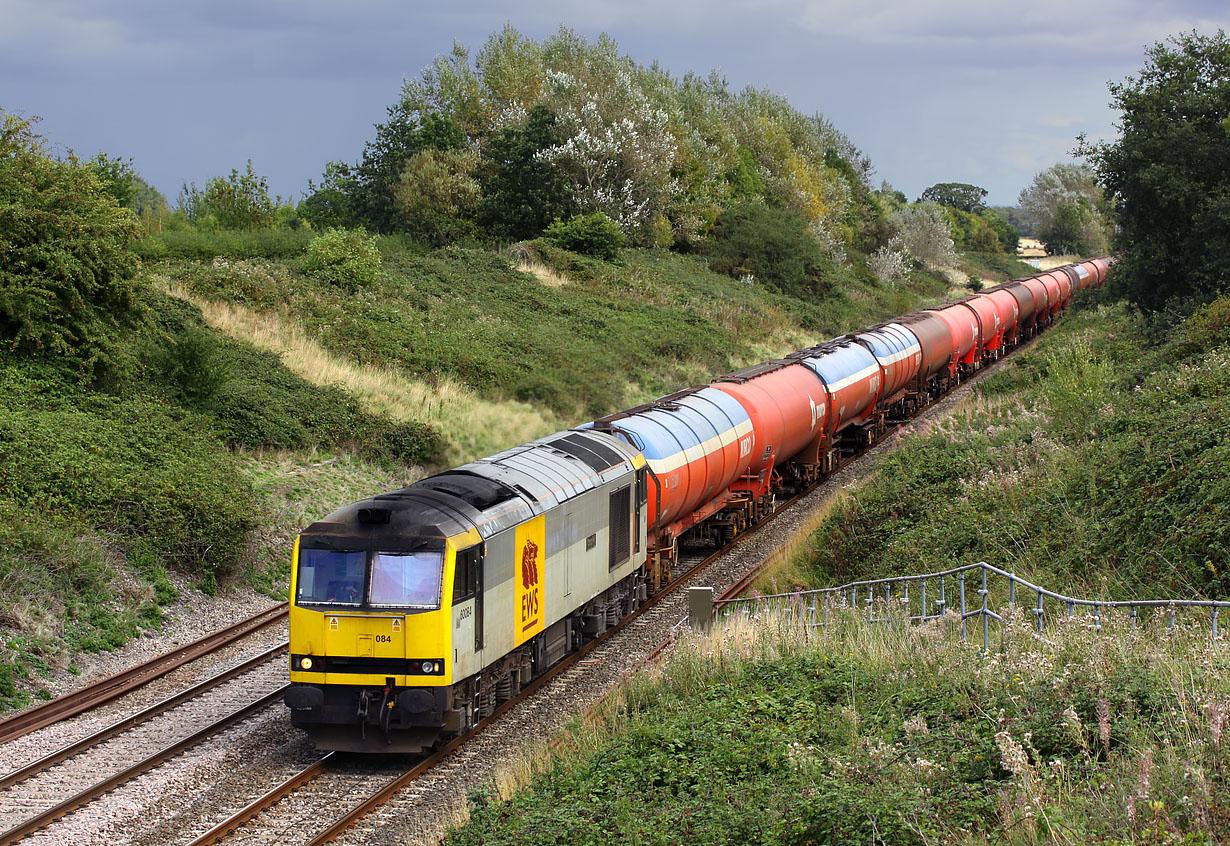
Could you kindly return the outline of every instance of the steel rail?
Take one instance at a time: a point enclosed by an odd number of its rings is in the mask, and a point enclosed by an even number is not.
[[[205,636],[189,644],[60,697],[0,720],[0,744],[115,700],[121,696],[167,674],[185,664],[243,637],[278,622],[288,615],[288,603],[284,602],[223,629]]]
[[[235,830],[249,822],[260,813],[264,811],[321,775],[329,763],[338,753],[331,751],[317,761],[270,790],[259,798],[192,841],[188,846],[210,846],[219,842]]]
[[[27,765],[0,776],[0,789],[18,783],[46,770],[65,759],[73,757],[139,723],[158,715],[227,681],[261,664],[271,660],[279,653],[287,651],[289,642],[284,642],[189,688],[148,707],[73,743],[67,745]]]
[[[42,828],[149,770],[163,762],[278,700],[289,685],[284,685],[255,701],[138,762],[28,820],[0,834],[0,846],[10,846]]]

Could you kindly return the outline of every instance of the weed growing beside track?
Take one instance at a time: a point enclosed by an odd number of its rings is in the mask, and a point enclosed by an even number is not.
[[[630,842],[634,843],[1082,843],[1139,839],[1151,842],[1207,842],[1230,826],[1230,748],[1222,734],[1230,725],[1230,656],[1199,624],[1166,635],[1164,624],[1132,632],[1125,621],[1096,632],[1087,620],[1063,621],[1051,647],[1033,637],[1023,612],[1001,639],[1002,654],[987,659],[962,642],[952,618],[923,626],[867,626],[850,617],[807,635],[770,617],[722,624],[709,636],[688,637],[662,666],[629,680],[585,726],[575,724],[554,752],[542,756],[527,789],[502,802],[484,793],[471,795],[471,820],[448,838],[447,844]]]

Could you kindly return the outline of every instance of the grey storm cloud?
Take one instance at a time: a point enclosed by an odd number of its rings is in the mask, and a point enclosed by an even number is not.
[[[658,62],[673,73],[720,71],[735,89],[750,85],[781,93],[803,112],[823,112],[871,157],[879,175],[914,196],[934,181],[970,181],[990,188],[992,201],[1009,204],[1036,172],[1067,156],[1079,131],[1098,138],[1114,133],[1106,84],[1139,70],[1146,46],[1182,31],[1224,28],[1227,15],[1221,2],[1190,0],[1166,3],[1113,0],[988,3],[983,0],[759,0],[662,0],[421,3],[392,0],[178,0],[0,0],[0,108],[45,118],[41,129],[56,143],[90,156],[98,150],[131,157],[144,175],[171,196],[183,181],[198,181],[242,166],[248,157],[282,195],[301,193],[331,159],[356,160],[402,84],[457,41],[475,50],[506,23],[539,40],[565,25],[592,39],[605,31],[638,63]]]

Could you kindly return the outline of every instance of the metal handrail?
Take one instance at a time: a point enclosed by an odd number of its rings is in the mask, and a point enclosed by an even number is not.
[[[1031,595],[1035,631],[1041,637],[1048,617],[1047,601],[1064,606],[1068,618],[1075,617],[1077,607],[1091,609],[1094,628],[1100,631],[1109,612],[1118,609],[1128,609],[1132,628],[1136,628],[1141,609],[1169,609],[1169,629],[1173,631],[1177,609],[1203,608],[1210,610],[1212,640],[1219,639],[1219,611],[1230,608],[1230,601],[1161,599],[1121,600],[1095,600],[1069,596],[1052,591],[984,561],[938,572],[855,581],[835,587],[779,594],[718,600],[714,602],[715,618],[741,613],[746,616],[769,609],[788,614],[805,612],[809,627],[828,625],[831,607],[851,609],[864,605],[867,613],[864,623],[883,623],[904,620],[921,623],[943,618],[947,613],[959,613],[962,641],[967,640],[967,622],[972,618],[981,618],[984,655],[990,651],[990,621],[1003,622],[1004,616],[992,608],[990,578],[999,577],[1007,582],[1007,607],[1015,609],[1019,590]],[[975,573],[977,586],[972,599],[967,590],[967,577]],[[911,586],[915,588],[918,614],[911,613]],[[938,588],[938,597],[928,602],[928,584]],[[904,610],[904,614],[888,613],[894,604]],[[876,606],[883,601],[883,617],[876,617]],[[948,610],[952,602],[959,602],[959,612]],[[950,601],[950,587],[956,590]]]

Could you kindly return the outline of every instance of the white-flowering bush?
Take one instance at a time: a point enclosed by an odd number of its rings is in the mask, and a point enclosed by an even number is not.
[[[891,221],[905,248],[911,257],[936,270],[950,269],[956,266],[956,254],[947,219],[942,209],[936,203],[928,202],[901,207],[893,215]]]
[[[574,201],[579,208],[606,213],[627,234],[634,235],[645,229],[679,188],[670,171],[679,147],[669,127],[669,114],[650,105],[634,85],[626,67],[614,67],[611,82],[601,101],[569,74],[550,70],[547,75],[547,89],[565,140],[538,153],[538,159],[558,166],[570,180]]]
[[[1091,205],[1095,205],[1101,199],[1101,190],[1096,181],[1096,176],[1090,167],[1082,165],[1059,163],[1036,174],[1029,187],[1021,191],[1018,200],[1022,210],[1037,231],[1050,229],[1061,205],[1078,203],[1083,198]]]
[[[872,271],[881,282],[891,288],[895,286],[897,282],[908,275],[910,254],[901,235],[895,235],[887,244],[881,247],[868,258],[868,265]]]

